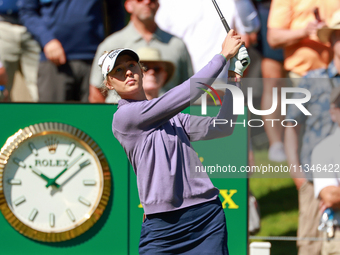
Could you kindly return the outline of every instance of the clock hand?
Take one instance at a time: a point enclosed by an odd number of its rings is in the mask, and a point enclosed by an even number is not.
[[[59,185],[54,182],[65,172],[75,164],[84,154],[83,152],[82,154],[81,154],[69,164],[68,164],[66,168],[61,171],[55,178],[49,180],[47,184],[46,183],[46,187],[49,187],[50,185],[54,185],[59,187]]]
[[[67,179],[61,184],[59,186],[56,182],[56,184],[61,188],[72,179],[75,175],[79,173],[82,169],[91,164],[91,162],[88,158],[87,160],[79,164],[79,169],[75,172]],[[52,191],[51,189],[51,195],[53,195],[58,191],[60,190],[53,189]]]
[[[30,166],[29,167],[31,168],[32,172],[39,176],[43,179],[48,182],[49,182],[53,179],[51,179],[42,173],[41,171],[34,167]],[[59,185],[58,184],[54,183],[54,184],[58,189]]]
[[[48,181],[51,179],[46,176],[47,175],[42,174],[42,172],[36,168],[35,168],[31,166],[28,166],[31,168],[32,172],[33,172],[39,176],[41,177],[48,182]]]

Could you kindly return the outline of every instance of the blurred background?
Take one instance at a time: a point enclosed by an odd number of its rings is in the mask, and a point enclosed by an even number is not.
[[[202,0],[90,0],[85,3],[81,0],[1,0],[0,5],[0,102],[43,102],[52,103],[57,102],[107,104],[116,104],[119,99],[112,91],[103,91],[103,79],[97,63],[103,52],[117,48],[126,47],[136,50],[140,56],[141,63],[146,67],[145,84],[150,85],[150,97],[157,97],[189,78],[204,66],[221,48],[226,32],[211,1]],[[311,164],[312,149],[323,139],[335,131],[329,112],[331,90],[338,86],[340,69],[338,39],[340,1],[336,0],[271,0],[217,0],[218,4],[230,27],[242,36],[251,59],[251,63],[243,75],[244,88],[253,87],[253,108],[265,110],[271,108],[273,95],[277,88],[278,104],[276,110],[264,117],[250,113],[248,119],[298,119],[299,125],[288,130],[281,125],[271,126],[270,122],[265,121],[262,127],[248,128],[249,140],[248,165],[269,165]],[[249,180],[249,190],[256,199],[255,204],[259,211],[260,225],[250,233],[250,241],[269,241],[258,237],[282,237],[313,238],[322,237],[316,227],[319,223],[321,212],[318,207],[321,197],[315,198],[313,191],[313,178],[306,176],[298,177],[287,174],[286,178],[271,178],[251,176]],[[322,105],[322,117],[313,112],[314,122],[328,129],[313,126],[307,118],[302,118],[293,107],[287,109],[287,116],[282,116],[280,104],[281,88],[298,86],[308,89],[313,99],[306,108],[311,109],[317,105]],[[321,240],[316,247],[285,240],[271,240],[271,255],[292,254],[321,254]],[[299,190],[304,183],[311,184],[310,199],[317,203],[314,209],[316,216],[299,224]],[[307,230],[297,235],[298,226],[307,225],[312,221],[314,232]],[[314,78],[323,78],[322,85],[312,85]],[[228,65],[219,77],[226,78],[228,74]],[[317,137],[312,141],[310,133],[315,131]],[[300,95],[289,95],[296,98]]]

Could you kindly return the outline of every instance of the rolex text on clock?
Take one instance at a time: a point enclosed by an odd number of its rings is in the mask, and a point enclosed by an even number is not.
[[[48,242],[55,242],[66,241],[82,234],[91,228],[102,215],[108,202],[111,190],[111,176],[107,161],[99,146],[84,132],[72,126],[61,123],[47,122],[37,124],[21,129],[7,140],[0,153],[0,208],[5,218],[19,233],[36,240]]]

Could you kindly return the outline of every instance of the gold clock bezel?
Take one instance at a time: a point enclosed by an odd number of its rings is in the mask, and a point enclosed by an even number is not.
[[[105,156],[99,146],[84,132],[77,128],[67,124],[56,122],[44,122],[42,123],[34,124],[19,130],[12,136],[8,138],[5,144],[1,149],[0,154],[0,209],[5,218],[13,228],[23,235],[38,241],[49,242],[60,242],[69,240],[81,235],[91,228],[99,219],[102,215],[108,203],[111,191],[111,175],[108,163]],[[63,232],[44,232],[36,230],[26,225],[17,218],[11,210],[4,195],[3,188],[3,179],[4,169],[13,152],[25,141],[31,138],[38,136],[48,135],[49,134],[58,134],[70,137],[81,143],[88,152],[93,156],[97,157],[103,173],[103,190],[98,205],[93,211],[90,217],[77,227]]]

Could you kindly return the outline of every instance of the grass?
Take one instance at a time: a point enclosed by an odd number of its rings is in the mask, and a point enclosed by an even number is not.
[[[261,229],[257,236],[296,236],[298,221],[298,194],[292,179],[287,175],[283,178],[267,178],[270,177],[276,176],[267,174],[265,175],[253,175],[249,181],[250,189],[256,198],[260,207],[261,219]],[[271,251],[271,255],[288,255],[297,254],[296,241],[270,241],[272,246]],[[273,166],[282,164],[269,161],[266,149],[265,150],[254,151],[255,165],[267,165],[271,164]]]

